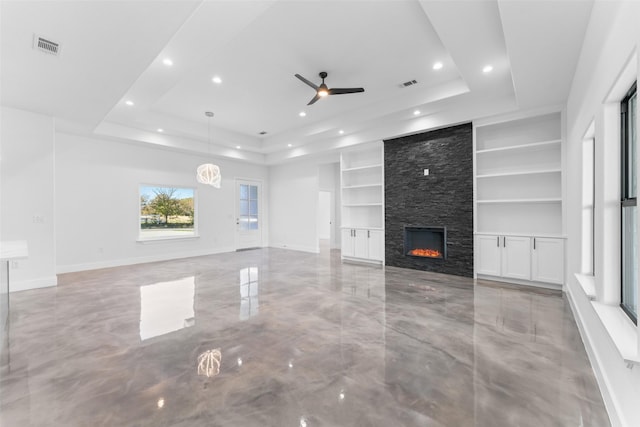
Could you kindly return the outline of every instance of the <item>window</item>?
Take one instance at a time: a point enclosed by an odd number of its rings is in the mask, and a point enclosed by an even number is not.
[[[240,184],[239,199],[240,208],[239,211],[239,222],[241,230],[258,230],[258,186],[256,185]]]
[[[186,188],[140,185],[140,209],[139,220],[140,224],[139,235],[141,240],[146,240],[187,237],[195,237],[195,188]]]
[[[621,307],[637,324],[638,264],[637,231],[637,104],[637,86],[635,82],[621,103],[621,141],[622,163],[621,167],[622,177],[621,218],[622,222],[621,233],[622,250],[621,283]]]
[[[586,138],[583,143],[582,186],[583,184],[582,205],[582,273],[590,275],[594,275],[594,219],[595,169],[595,143],[593,138]]]

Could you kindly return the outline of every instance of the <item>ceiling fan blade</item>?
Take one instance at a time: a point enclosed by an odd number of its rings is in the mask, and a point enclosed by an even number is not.
[[[364,92],[364,88],[333,88],[328,91],[329,96],[330,95],[347,94]]]
[[[318,86],[311,82],[305,78],[298,74],[295,74],[295,78],[296,77],[317,91],[318,90]]]
[[[321,98],[320,96],[316,94],[307,105],[311,105],[313,104]]]

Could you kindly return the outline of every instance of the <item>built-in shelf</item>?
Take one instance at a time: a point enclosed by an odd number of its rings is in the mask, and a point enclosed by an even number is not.
[[[548,174],[557,173],[561,173],[561,168],[552,168],[554,169],[530,170],[525,170],[505,172],[485,174],[475,176],[478,179],[499,177],[506,177],[526,175]]]
[[[517,145],[493,148],[489,149],[477,150],[476,153],[477,155],[509,151],[520,151],[533,150],[550,146],[556,145],[560,146],[562,140],[558,139],[559,140],[554,140],[539,142]]]
[[[341,240],[342,259],[380,264],[384,262],[384,197],[383,148],[381,142],[343,151],[341,155],[341,205],[342,209]]]
[[[562,202],[562,198],[541,198],[537,199],[505,199],[483,200],[477,200],[477,204],[498,204],[521,203],[558,203]]]
[[[495,236],[502,237],[523,238],[523,253],[530,250],[526,242],[536,242],[536,238],[547,240],[541,244],[548,252],[544,261],[558,261],[554,268],[563,265],[562,255],[547,255],[553,252],[563,253],[559,248],[564,244],[563,217],[563,163],[562,114],[558,111],[552,111],[544,114],[511,116],[501,120],[493,118],[491,122],[474,122],[475,174],[474,186],[475,202],[474,206],[476,258],[482,264],[495,251]],[[524,256],[520,259],[531,263],[531,275],[521,275],[531,282],[562,284],[564,276],[556,274],[545,276],[544,269],[534,273],[534,266],[542,268],[545,264],[533,264],[534,257]],[[493,275],[512,278],[511,273],[476,266],[476,274],[494,271]]]

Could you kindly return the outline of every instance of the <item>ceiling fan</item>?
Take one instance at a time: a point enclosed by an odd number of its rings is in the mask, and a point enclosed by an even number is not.
[[[323,80],[320,86],[319,86],[311,82],[305,78],[298,74],[295,74],[295,78],[296,77],[311,87],[316,91],[316,94],[307,105],[311,105],[321,98],[330,95],[334,95],[355,93],[364,92],[364,88],[333,88],[329,89],[324,81],[328,74],[324,71],[319,73],[319,77]]]

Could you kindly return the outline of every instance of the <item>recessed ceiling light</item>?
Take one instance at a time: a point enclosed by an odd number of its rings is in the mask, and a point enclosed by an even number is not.
[[[344,134],[344,130],[339,130],[339,134],[341,135]]]
[[[436,70],[438,70],[443,68],[443,66],[442,62],[437,62],[433,65],[433,69]]]
[[[300,118],[301,117],[305,117],[306,116],[306,112],[303,111],[299,113]]]
[[[213,82],[217,84],[221,84],[222,83],[222,79],[218,76],[214,76],[212,79]]]
[[[134,104],[134,102],[130,100],[128,100],[124,103],[129,106],[133,106]]]
[[[165,131],[163,130],[165,129],[159,128],[158,127],[157,132],[161,133]]]
[[[287,146],[290,148],[292,147],[292,144],[289,143]]]
[[[413,114],[417,116],[418,115],[420,114],[420,111],[418,110],[414,110]]]
[[[492,71],[493,70],[493,66],[491,65],[487,65],[482,69],[483,73],[488,73]]]
[[[162,59],[164,60],[162,61],[165,66],[171,66],[173,65],[173,61],[169,58],[164,58],[166,59]]]
[[[242,146],[238,145],[237,144],[236,149],[241,149],[241,147]]]

